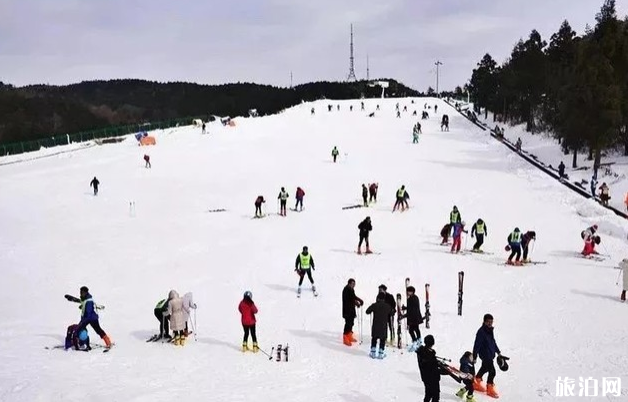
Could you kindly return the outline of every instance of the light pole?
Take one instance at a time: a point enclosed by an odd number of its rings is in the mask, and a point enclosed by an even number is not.
[[[440,97],[439,92],[439,66],[443,64],[439,61],[438,61],[435,63],[436,67],[436,94],[438,98]]]

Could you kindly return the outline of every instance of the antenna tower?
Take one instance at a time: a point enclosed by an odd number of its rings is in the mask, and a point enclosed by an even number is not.
[[[354,54],[353,33],[353,26],[351,23],[350,49],[350,66],[347,81],[357,81],[354,68]]]

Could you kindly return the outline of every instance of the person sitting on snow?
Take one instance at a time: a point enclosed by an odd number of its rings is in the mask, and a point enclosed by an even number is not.
[[[65,350],[72,348],[76,350],[89,351],[91,350],[89,337],[87,329],[84,329],[79,332],[77,330],[78,328],[78,324],[72,324],[67,329],[65,341]]]
[[[585,244],[582,253],[583,256],[588,257],[593,254],[599,254],[595,250],[595,246],[596,244],[600,244],[601,240],[600,236],[594,235],[586,238],[585,239]]]

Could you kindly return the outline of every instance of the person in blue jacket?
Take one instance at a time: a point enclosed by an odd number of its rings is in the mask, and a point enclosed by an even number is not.
[[[100,327],[98,314],[96,313],[95,304],[87,286],[80,287],[80,297],[81,303],[79,308],[81,308],[81,320],[78,325],[76,332],[80,334],[89,324],[105,343],[107,348],[111,348],[112,345],[110,339],[103,329]]]
[[[507,240],[508,242],[507,251],[512,251],[506,263],[509,265],[522,265],[520,260],[521,256],[521,249],[522,235],[519,228],[517,226],[512,233],[508,236]],[[515,262],[512,261],[512,258],[516,256]]]
[[[73,348],[76,350],[89,351],[91,350],[88,332],[85,328],[79,333],[77,330],[79,324],[71,324],[67,329],[65,341],[65,350]]]
[[[492,314],[485,314],[483,318],[483,324],[478,330],[476,334],[473,350],[473,361],[477,361],[478,355],[482,361],[482,364],[474,379],[474,390],[481,392],[487,392],[487,395],[497,398],[498,396],[494,386],[494,380],[496,373],[494,362],[495,356],[501,356],[500,350],[496,343],[494,335],[493,318]],[[486,389],[482,383],[482,378],[485,373],[488,373],[487,384]]]

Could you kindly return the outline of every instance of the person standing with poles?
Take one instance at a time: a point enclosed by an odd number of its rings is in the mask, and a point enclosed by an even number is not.
[[[419,327],[419,325],[423,323],[423,317],[420,308],[420,301],[416,293],[416,289],[412,286],[408,286],[406,290],[407,294],[407,307],[403,305],[402,310],[407,312],[401,317],[406,319],[408,330],[412,340],[412,344],[408,347],[408,351],[415,352],[422,343],[421,334]]]
[[[304,246],[301,253],[297,257],[295,263],[295,271],[300,277],[298,285],[297,293],[300,298],[301,290],[301,286],[303,281],[306,274],[312,286],[312,290],[315,296],[317,296],[316,290],[312,276],[312,272],[315,268],[313,257],[309,254],[307,246]]]
[[[287,199],[289,198],[289,194],[286,192],[284,187],[281,187],[280,194],[279,192],[278,199],[280,203],[280,208],[279,215],[286,217],[286,209]]]
[[[366,314],[373,314],[371,333],[371,350],[369,356],[372,358],[384,359],[385,355],[385,347],[387,336],[387,328],[390,321],[391,312],[394,311],[386,300],[386,292],[382,293],[378,293],[376,301],[366,309]],[[376,348],[379,340],[379,350]]]
[[[356,307],[360,307],[364,304],[363,300],[355,295],[355,280],[351,277],[342,291],[342,316],[345,322],[343,333],[343,343],[347,346],[351,346],[353,342],[357,342],[353,335],[353,327],[356,316]]]

